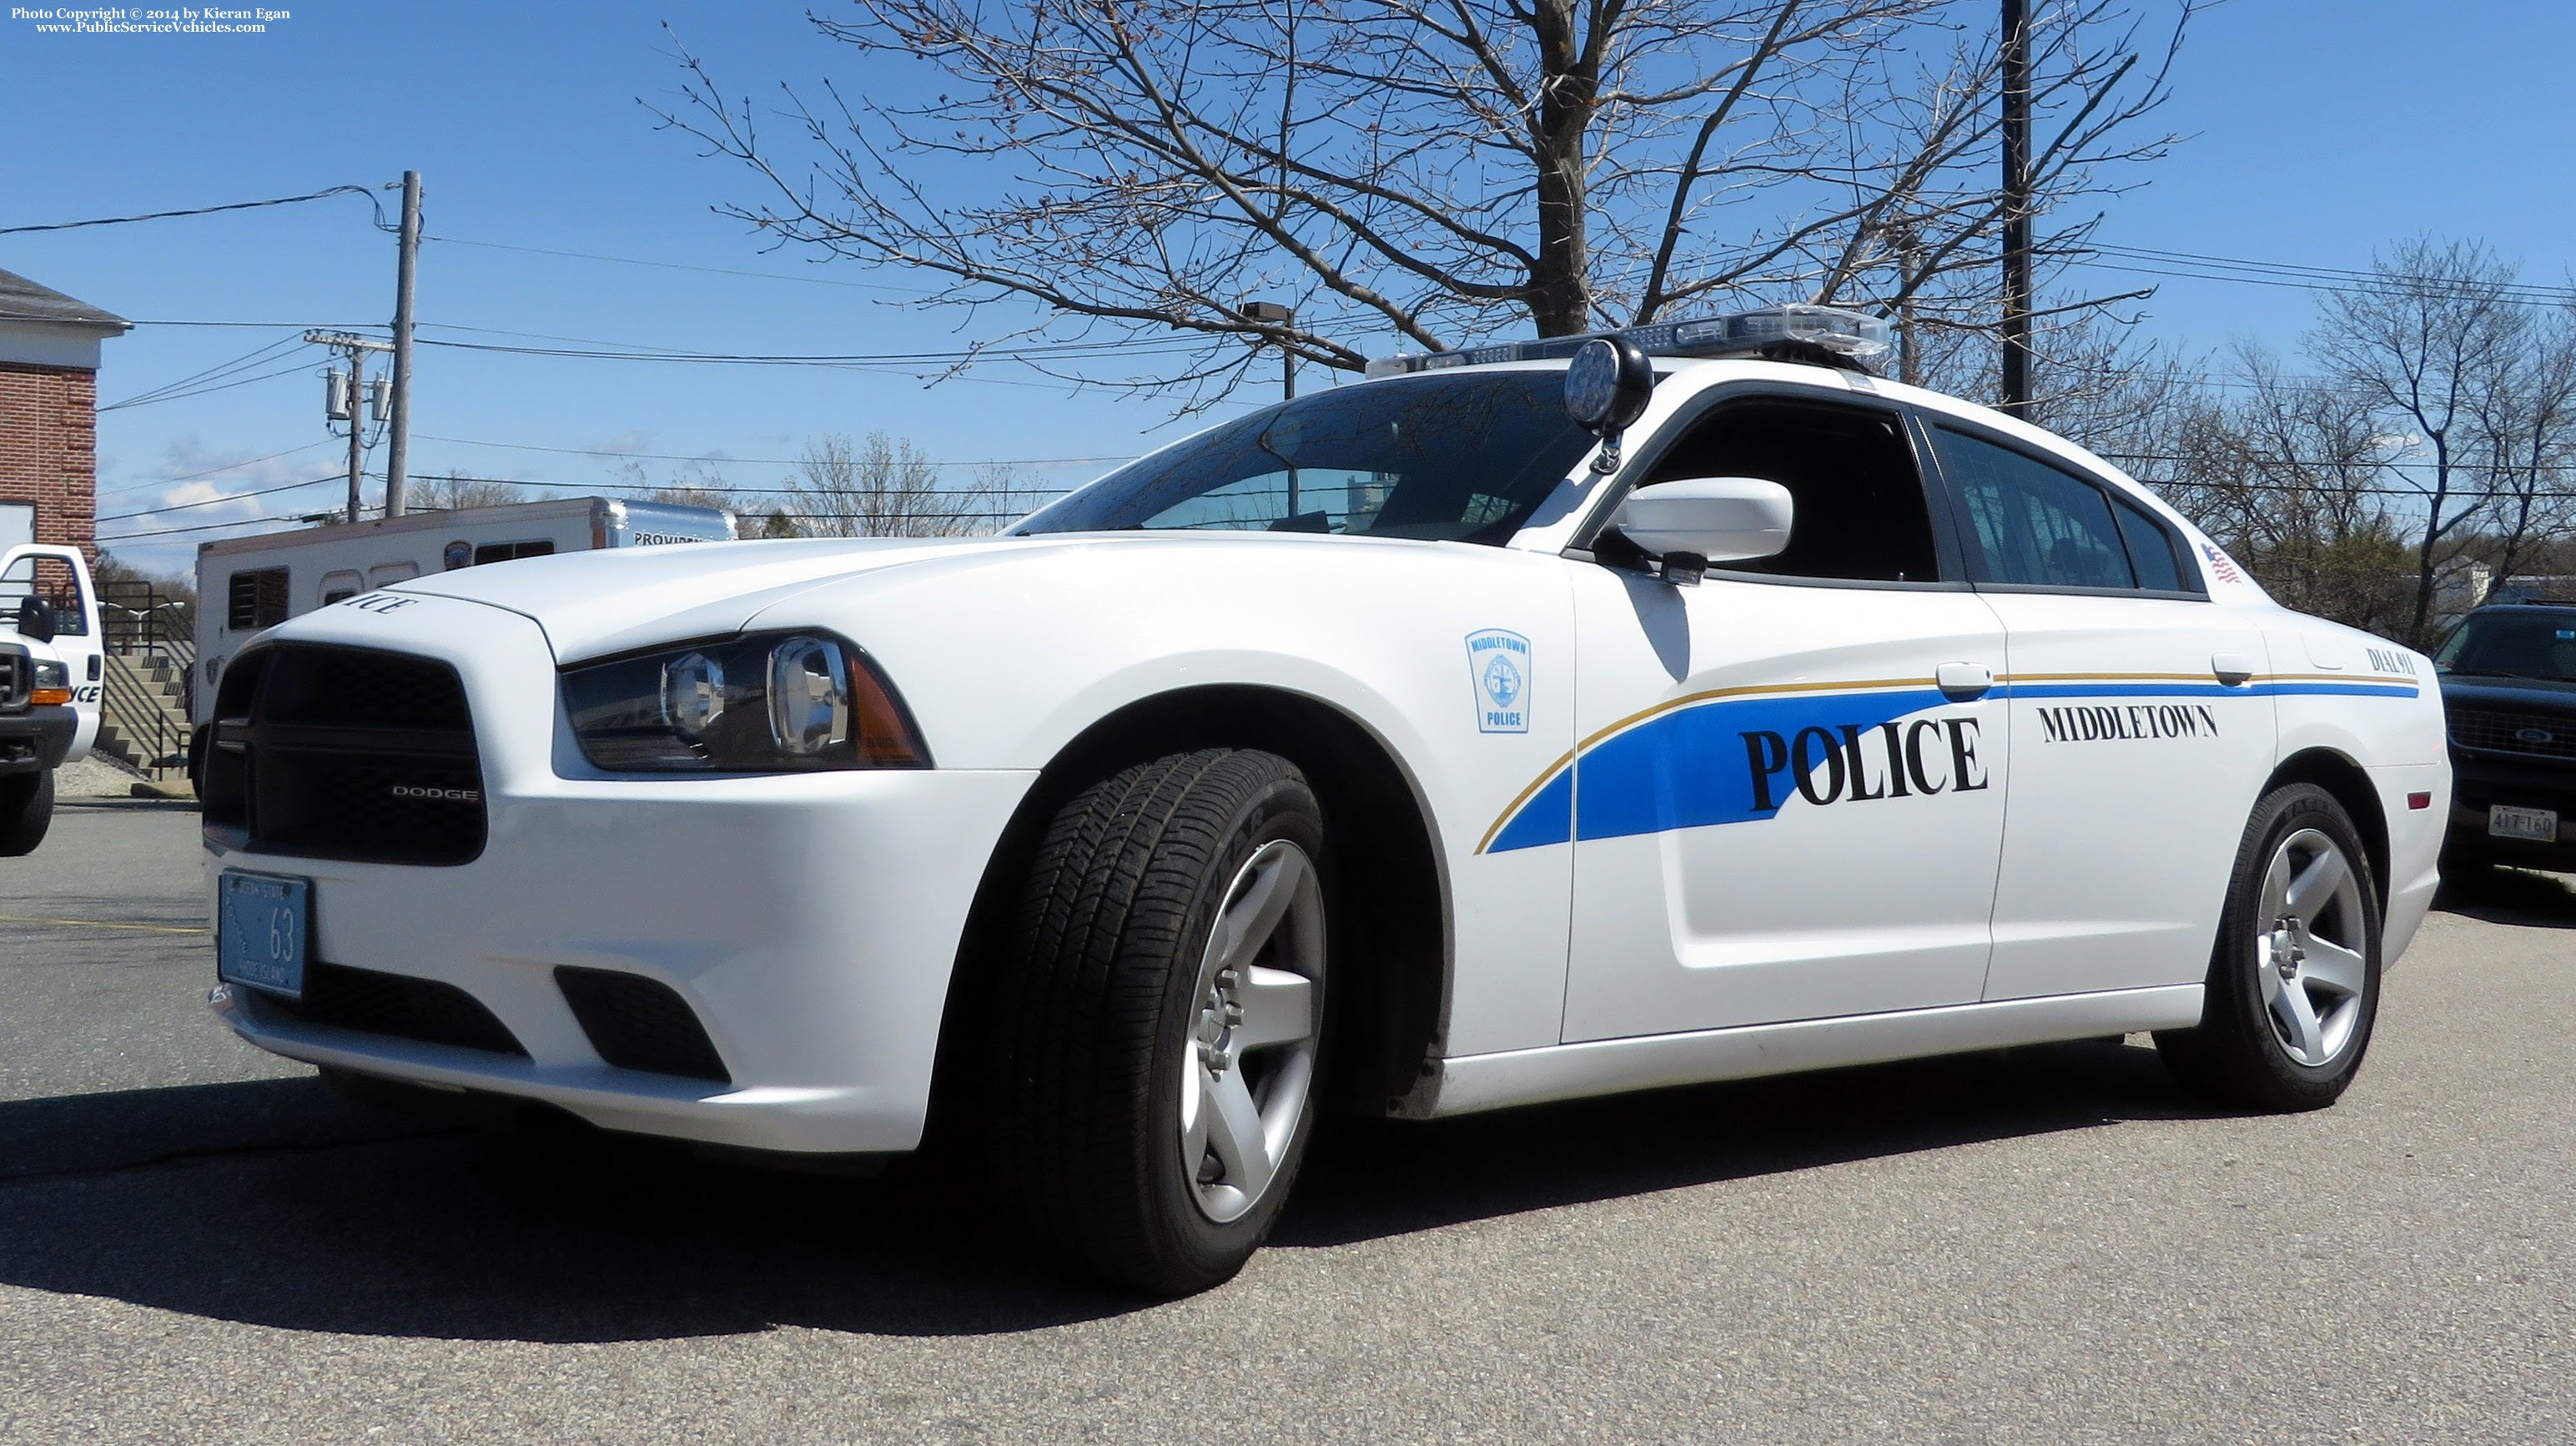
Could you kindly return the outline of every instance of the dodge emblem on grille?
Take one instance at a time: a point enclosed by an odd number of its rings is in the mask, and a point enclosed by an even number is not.
[[[392,796],[397,798],[466,803],[480,801],[480,794],[478,789],[461,789],[411,785],[396,785],[391,790]]]

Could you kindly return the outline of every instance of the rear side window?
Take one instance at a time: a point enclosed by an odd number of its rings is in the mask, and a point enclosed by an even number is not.
[[[234,572],[228,580],[227,627],[233,631],[247,631],[267,628],[286,621],[289,610],[289,571],[285,566]]]
[[[529,557],[547,556],[555,553],[555,544],[550,540],[532,540],[485,544],[475,547],[473,557],[474,566]]]
[[[2196,591],[2197,587],[2185,580],[2173,535],[2143,510],[2122,499],[2114,498],[2115,512],[2140,588],[2153,590]]]
[[[1848,581],[1927,582],[1940,579],[1935,544],[1918,468],[1895,416],[1871,409],[1770,398],[1724,402],[1691,427],[1654,464],[1639,485],[1702,477],[1748,477],[1777,482],[1791,494],[1795,509],[1790,545],[1773,558],[1721,564],[1726,571]]]
[[[2120,589],[2139,587],[2110,498],[2092,483],[2015,451],[1945,428],[1935,428],[1936,445],[1944,472],[1967,508],[1975,549],[1983,555],[1980,580],[2003,584]]]

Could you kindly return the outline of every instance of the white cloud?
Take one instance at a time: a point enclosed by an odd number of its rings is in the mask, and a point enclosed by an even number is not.
[[[284,452],[272,447],[211,448],[191,433],[169,440],[158,463],[146,473],[113,479],[103,466],[98,496],[101,546],[132,566],[163,575],[191,575],[197,543],[213,538],[259,531],[243,525],[238,533],[218,530],[216,524],[247,524],[257,519],[295,516],[339,505],[345,499],[344,471],[335,473],[333,452],[318,443]],[[273,525],[281,529],[295,525],[291,520]]]

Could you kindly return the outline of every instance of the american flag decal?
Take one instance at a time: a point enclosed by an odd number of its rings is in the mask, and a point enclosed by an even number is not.
[[[2244,580],[2242,574],[2225,553],[2214,544],[2204,542],[2201,546],[2214,574],[2220,581],[2228,583],[2240,583]]]

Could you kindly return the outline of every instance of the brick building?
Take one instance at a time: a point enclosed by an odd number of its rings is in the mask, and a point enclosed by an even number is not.
[[[102,341],[131,329],[128,321],[5,270],[0,270],[0,548],[23,540],[79,546],[95,555],[96,376]]]

